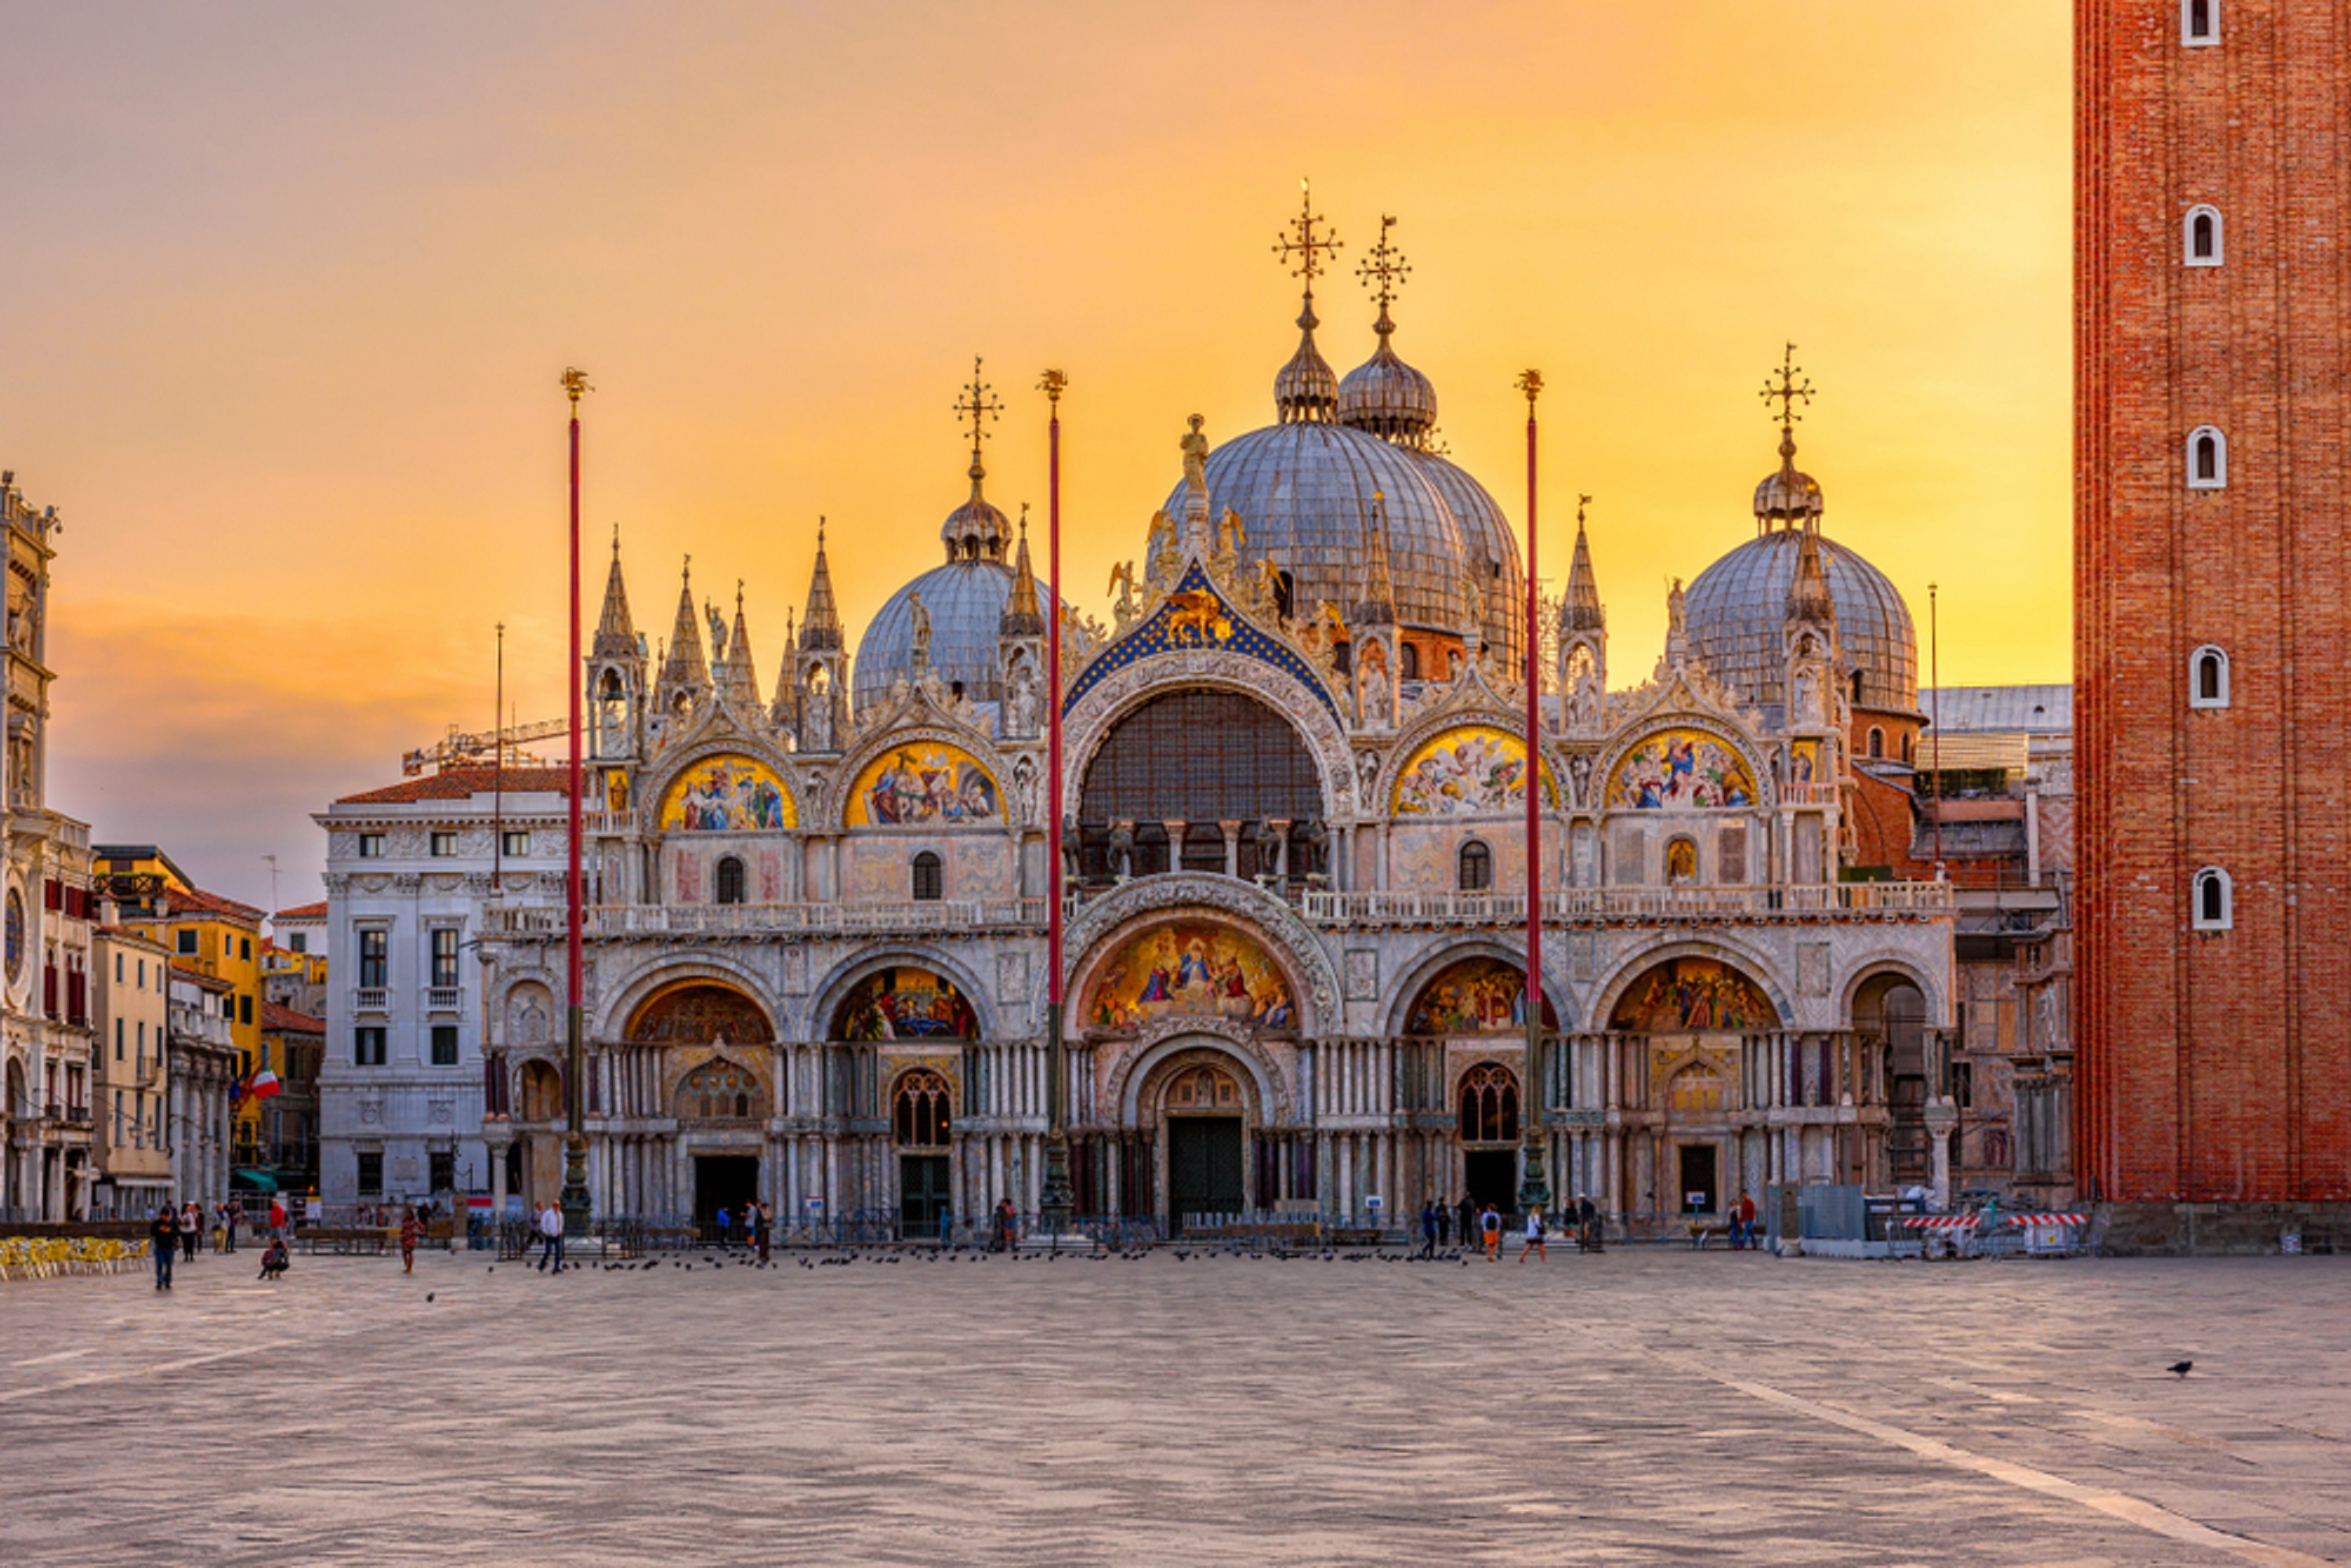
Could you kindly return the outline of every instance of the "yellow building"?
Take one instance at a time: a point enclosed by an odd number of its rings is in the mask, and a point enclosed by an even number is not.
[[[197,889],[157,845],[96,845],[92,852],[99,884],[120,909],[120,925],[164,943],[177,968],[225,983],[224,1003],[237,1054],[240,1084],[265,1069],[284,1074],[284,1063],[266,1061],[262,1034],[262,910]],[[235,1162],[257,1165],[265,1150],[259,1104],[247,1093],[235,1103],[232,1134]]]

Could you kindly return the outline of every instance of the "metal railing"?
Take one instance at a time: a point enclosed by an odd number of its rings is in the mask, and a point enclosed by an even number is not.
[[[1952,887],[1939,882],[1879,882],[1756,885],[1708,885],[1557,889],[1542,895],[1544,918],[1561,921],[1622,918],[1733,917],[1762,920],[1882,919],[1950,913],[1957,908]],[[1306,893],[1302,908],[1310,922],[1342,925],[1508,925],[1524,921],[1526,905],[1523,893],[1390,890]]]

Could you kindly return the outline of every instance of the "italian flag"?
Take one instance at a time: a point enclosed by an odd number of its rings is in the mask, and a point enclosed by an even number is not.
[[[249,1092],[256,1099],[266,1099],[278,1094],[282,1088],[279,1079],[274,1071],[266,1069],[256,1074],[252,1081]]]

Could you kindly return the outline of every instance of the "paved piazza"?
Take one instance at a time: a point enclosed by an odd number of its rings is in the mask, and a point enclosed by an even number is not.
[[[0,1445],[9,1485],[0,1562],[48,1564],[1476,1562],[2072,1564],[2351,1561],[2351,1260],[1861,1264],[1624,1249],[1541,1265],[1178,1259],[873,1262],[542,1275],[434,1254],[404,1279],[392,1260],[301,1260],[282,1287],[257,1286],[246,1260],[204,1259],[164,1300],[141,1277],[0,1284]],[[2161,1370],[2184,1355],[2197,1365],[2184,1384]]]

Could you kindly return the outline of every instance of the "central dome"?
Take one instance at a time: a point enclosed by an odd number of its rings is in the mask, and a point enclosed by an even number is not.
[[[1481,635],[1489,648],[1508,654],[1520,646],[1508,584],[1516,581],[1520,565],[1508,536],[1493,538],[1499,510],[1469,475],[1439,458],[1415,452],[1342,423],[1300,421],[1260,428],[1211,449],[1207,464],[1210,508],[1217,518],[1229,507],[1243,519],[1246,563],[1267,560],[1292,577],[1294,607],[1302,615],[1324,600],[1350,619],[1367,591],[1370,574],[1366,540],[1370,528],[1383,526],[1398,622],[1406,627],[1458,637],[1464,628],[1465,588],[1473,580],[1480,589]],[[1169,517],[1180,516],[1187,490],[1180,480],[1165,505]]]

